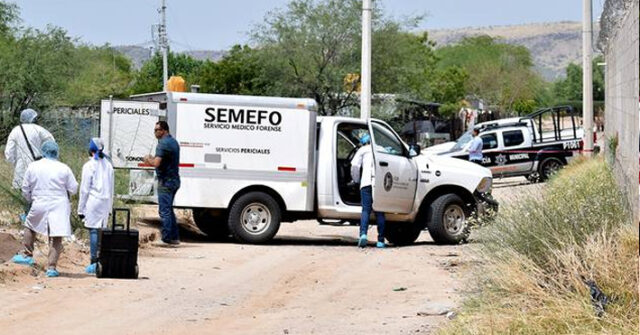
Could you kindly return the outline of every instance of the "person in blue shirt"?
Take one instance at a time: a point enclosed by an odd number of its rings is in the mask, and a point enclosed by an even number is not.
[[[158,193],[159,214],[162,220],[162,242],[172,245],[176,245],[180,243],[179,234],[176,217],[173,211],[173,203],[176,193],[180,187],[179,165],[180,157],[180,148],[178,143],[170,134],[168,124],[164,121],[158,121],[154,128],[154,134],[158,141],[155,156],[147,155],[144,161],[147,164],[155,167],[156,174],[158,181]]]
[[[482,164],[483,155],[482,151],[483,147],[483,142],[479,135],[479,130],[477,129],[472,130],[473,139],[470,143],[468,148],[469,154],[469,161],[478,164]]]

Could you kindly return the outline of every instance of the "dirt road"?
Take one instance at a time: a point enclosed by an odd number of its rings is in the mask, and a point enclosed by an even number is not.
[[[140,250],[140,280],[123,280],[99,279],[83,274],[86,257],[74,244],[68,247],[60,268],[63,277],[52,279],[43,278],[42,270],[32,270],[8,263],[0,265],[0,272],[4,273],[4,282],[0,283],[0,330],[8,334],[37,333],[76,334],[80,333],[109,334],[379,334],[428,333],[447,320],[445,316],[417,316],[421,312],[452,308],[460,301],[461,273],[464,268],[464,254],[470,245],[452,246],[435,246],[425,231],[415,246],[377,250],[371,246],[364,250],[356,248],[357,227],[320,226],[314,221],[283,223],[274,243],[262,246],[207,242],[196,235],[184,233],[185,242],[176,249],[147,245]],[[375,227],[370,232],[370,241],[375,239]]]

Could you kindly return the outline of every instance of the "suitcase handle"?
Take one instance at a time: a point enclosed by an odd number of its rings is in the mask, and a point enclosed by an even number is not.
[[[122,226],[124,230],[125,226],[126,228],[126,232],[130,231],[130,209],[128,208],[113,208],[112,215],[112,231],[115,231],[115,227],[118,226]],[[123,224],[116,224],[117,211],[118,212],[126,212],[127,216],[126,222],[126,226]]]

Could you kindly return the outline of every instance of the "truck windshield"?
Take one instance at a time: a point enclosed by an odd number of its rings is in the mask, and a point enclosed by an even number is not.
[[[473,137],[471,133],[471,131],[467,131],[457,140],[455,145],[453,148],[454,151],[460,150],[468,143],[473,139]]]

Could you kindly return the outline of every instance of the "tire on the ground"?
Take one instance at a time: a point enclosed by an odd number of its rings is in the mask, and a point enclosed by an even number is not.
[[[194,222],[201,231],[206,234],[209,239],[219,241],[228,240],[230,233],[228,227],[228,220],[226,215],[212,215],[211,210],[205,209],[195,208],[192,210]]]
[[[418,238],[422,230],[423,226],[422,226],[416,222],[390,222],[386,224],[384,235],[386,239],[393,244],[397,246],[403,246],[413,244]]]
[[[96,277],[98,278],[102,278],[103,276],[103,270],[102,266],[100,262],[97,262],[96,267]]]
[[[548,157],[544,159],[543,159],[540,165],[539,172],[540,180],[545,181],[547,180],[555,173],[565,165],[563,161],[560,159],[556,157]],[[557,166],[556,170],[551,172],[547,170],[552,166]]]
[[[236,241],[244,243],[252,243],[256,244],[268,242],[273,238],[279,229],[281,218],[281,209],[278,203],[268,194],[261,192],[250,192],[239,197],[232,205],[229,211],[228,224],[228,228],[231,234]],[[252,221],[254,214],[259,217],[257,221]],[[253,223],[259,226],[259,229],[254,229]]]
[[[440,244],[458,244],[466,240],[469,236],[468,219],[470,212],[462,199],[456,194],[451,193],[440,196],[434,200],[430,207],[430,212],[427,224],[427,227],[431,236],[435,243]],[[445,215],[451,215],[451,217],[463,221],[456,225],[454,225],[458,228],[454,229],[453,225],[448,225],[446,221]],[[461,212],[462,216],[459,215]]]

